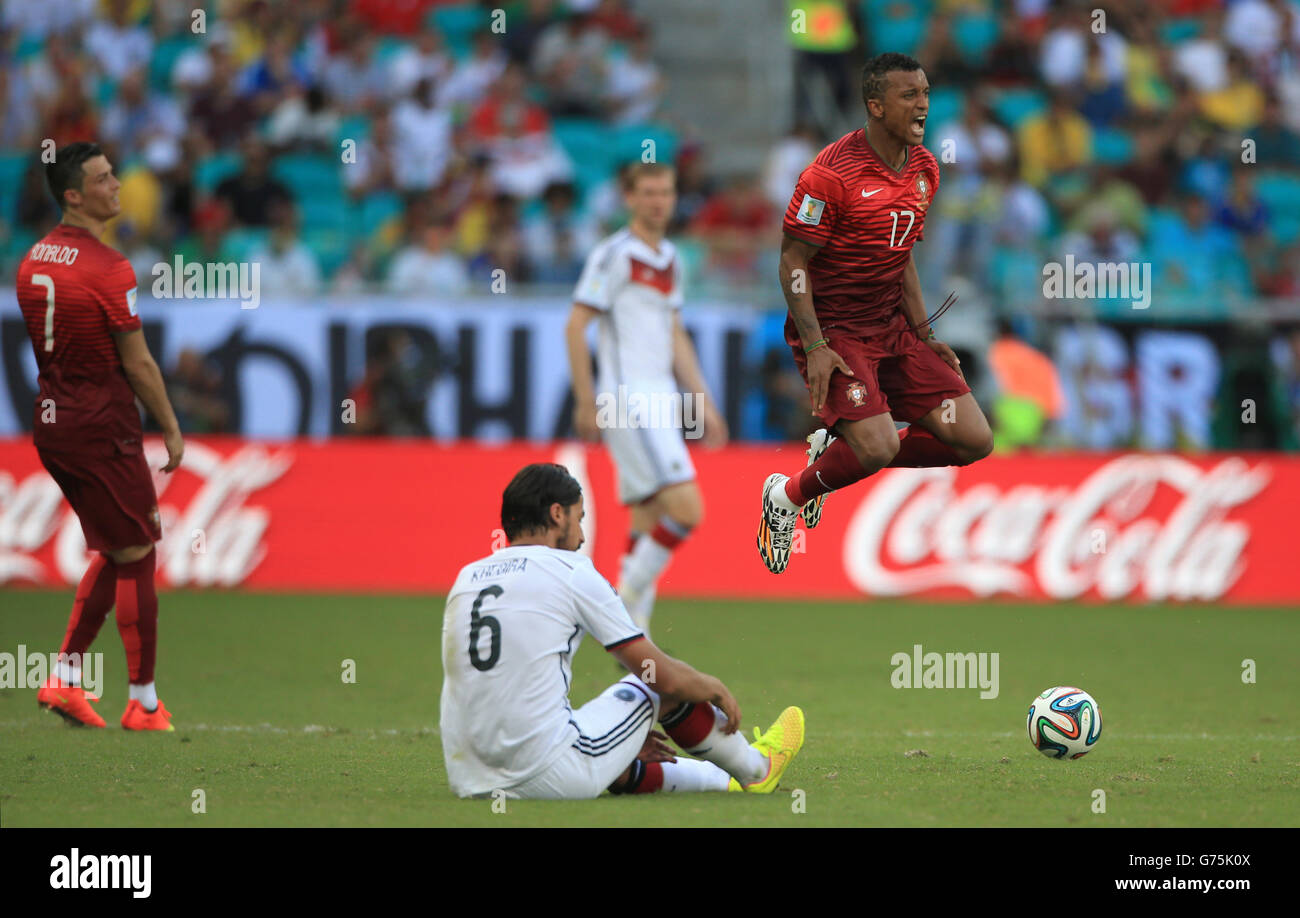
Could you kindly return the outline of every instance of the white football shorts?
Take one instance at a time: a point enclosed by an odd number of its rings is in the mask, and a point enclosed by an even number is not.
[[[659,718],[659,696],[634,676],[630,675],[607,688],[600,696],[572,712],[572,721],[577,725],[579,734],[572,743],[545,771],[522,783],[504,791],[505,797],[515,799],[591,799],[599,796],[627,769],[641,750],[653,725]]]

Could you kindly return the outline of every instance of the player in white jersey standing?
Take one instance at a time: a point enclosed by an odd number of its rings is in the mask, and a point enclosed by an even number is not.
[[[663,653],[634,625],[616,591],[577,550],[584,541],[582,488],[561,465],[533,464],[520,471],[503,491],[502,526],[511,544],[462,569],[448,597],[444,617],[442,655],[445,676],[441,699],[441,735],[449,782],[458,797],[483,796],[499,792],[516,799],[588,799],[608,789],[616,793],[727,790],[771,793],[804,740],[804,719],[799,707],[787,707],[768,731],[749,745],[738,730],[742,712],[723,682]],[[575,711],[569,703],[572,659],[587,632],[632,673]],[[695,759],[676,759],[666,741],[669,737]],[[652,730],[657,720],[668,736]]]
[[[576,289],[566,333],[575,403],[574,424],[578,436],[594,443],[604,437],[618,472],[620,500],[630,508],[630,530],[618,588],[637,627],[648,633],[657,582],[673,552],[702,520],[703,503],[683,437],[700,438],[710,447],[724,446],[729,433],[707,390],[692,341],[681,323],[682,270],[674,245],[664,237],[675,206],[675,178],[672,168],[658,163],[636,163],[624,170],[624,197],[630,225],[601,241],[589,256]],[[598,385],[594,385],[586,336],[588,325],[599,318]]]

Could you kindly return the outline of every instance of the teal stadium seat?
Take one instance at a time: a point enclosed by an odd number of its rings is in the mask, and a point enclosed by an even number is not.
[[[1134,155],[1134,143],[1131,136],[1128,132],[1111,128],[1104,128],[1095,130],[1093,137],[1093,150],[1096,161],[1101,164],[1120,165],[1131,161]]]
[[[148,82],[155,91],[168,91],[171,87],[171,75],[177,60],[193,43],[189,38],[174,36],[162,40],[155,45],[148,68]]]
[[[1267,171],[1260,174],[1255,180],[1256,192],[1268,208],[1272,214],[1300,214],[1300,174],[1278,171]]]
[[[964,110],[964,98],[961,90],[949,87],[931,87],[930,106],[926,129],[934,129],[951,121],[960,118]],[[935,142],[932,136],[927,136],[927,145]]]
[[[868,39],[872,53],[897,52],[910,55],[915,54],[925,38],[927,19],[925,15],[917,13],[904,3],[889,4],[881,18],[869,20],[868,31]]]
[[[296,199],[301,203],[304,198],[320,194],[341,195],[342,189],[341,160],[328,154],[285,154],[274,158],[271,167],[272,175],[288,186]]]
[[[404,208],[402,200],[398,195],[387,192],[376,192],[364,196],[358,204],[356,218],[354,225],[361,240],[368,238],[380,229],[385,223],[401,214]]]
[[[1044,93],[1034,89],[1006,89],[997,93],[992,100],[991,104],[994,111],[1004,124],[1013,130],[1026,119],[1045,110],[1048,104]]]
[[[194,180],[197,190],[209,193],[213,191],[220,182],[226,178],[239,172],[242,166],[242,158],[239,154],[231,152],[222,152],[203,158],[195,165]]]
[[[471,50],[473,35],[478,31],[487,26],[489,22],[487,10],[475,4],[463,3],[437,7],[429,15],[427,21],[431,21],[441,33],[448,49],[458,58],[467,57]]]
[[[583,194],[592,187],[596,186],[613,172],[615,167],[614,156],[607,143],[607,130],[598,122],[587,119],[564,118],[555,120],[551,126],[557,141],[573,162],[575,169],[575,183]]]
[[[28,152],[8,152],[0,154],[0,220],[11,226],[16,217],[18,197],[21,191],[23,178],[31,158]]]
[[[618,126],[608,129],[607,143],[612,153],[613,168],[616,169],[625,162],[641,160],[645,146],[645,140],[654,141],[654,157],[657,162],[670,163],[675,162],[678,146],[678,137],[674,131],[662,125],[650,123]]]
[[[240,227],[231,230],[227,233],[223,241],[223,252],[229,258],[236,261],[247,261],[253,252],[266,244],[269,237],[269,231],[263,228],[251,227]]]
[[[1196,18],[1177,18],[1168,20],[1161,24],[1158,29],[1159,37],[1162,44],[1173,46],[1187,41],[1197,36],[1201,30],[1201,21]]]
[[[350,237],[348,233],[334,229],[305,228],[302,233],[302,240],[316,256],[322,279],[327,280],[347,261],[349,254]]]
[[[960,15],[953,20],[952,33],[964,59],[970,64],[984,64],[998,36],[998,22],[992,16],[981,14]]]
[[[296,199],[300,225],[304,232],[308,229],[317,230],[333,230],[347,234],[352,224],[353,209],[350,203],[341,192],[328,190],[317,190],[301,196]]]

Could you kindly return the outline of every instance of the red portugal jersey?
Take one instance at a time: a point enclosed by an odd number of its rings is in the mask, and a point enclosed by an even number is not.
[[[133,392],[123,370],[112,332],[130,332],[142,328],[136,309],[136,280],[128,259],[83,228],[61,224],[33,246],[17,268],[17,296],[34,350],[39,371],[39,393],[36,400],[33,435],[36,446],[65,451],[74,450],[90,439],[140,439],[142,430]]]
[[[864,129],[857,129],[824,148],[801,175],[784,218],[784,233],[821,247],[809,264],[809,285],[820,327],[869,334],[892,319],[902,300],[902,277],[914,243],[923,238],[925,214],[940,183],[936,158],[921,145],[910,147],[901,171],[896,172],[881,160],[866,140]]]

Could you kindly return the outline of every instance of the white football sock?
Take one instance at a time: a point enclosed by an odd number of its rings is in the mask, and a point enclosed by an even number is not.
[[[726,722],[726,715],[715,706],[709,704],[708,708],[712,711],[714,723],[708,735],[696,747],[684,749],[689,754],[717,765],[743,784],[749,784],[761,780],[768,774],[769,760],[763,753],[749,745],[741,731],[728,735],[721,730]],[[665,723],[665,730],[672,736],[673,726]]]
[[[81,685],[82,670],[79,665],[73,665],[61,659],[56,663],[55,674],[58,681],[64,686],[77,687]]]
[[[731,777],[725,770],[707,761],[681,758],[674,762],[662,762],[663,778],[662,792],[689,792],[726,791]]]
[[[785,489],[786,482],[780,482],[769,491],[769,497],[772,503],[778,507],[789,512],[797,512],[801,510],[801,506],[793,503],[788,496]]]
[[[143,685],[129,684],[129,699],[134,700],[139,700],[144,708],[149,711],[156,710],[158,703],[155,686],[155,682],[151,682]]]
[[[672,550],[656,541],[651,534],[647,533],[640,536],[628,558],[623,574],[626,586],[633,595],[639,595],[655,583],[671,558]]]

